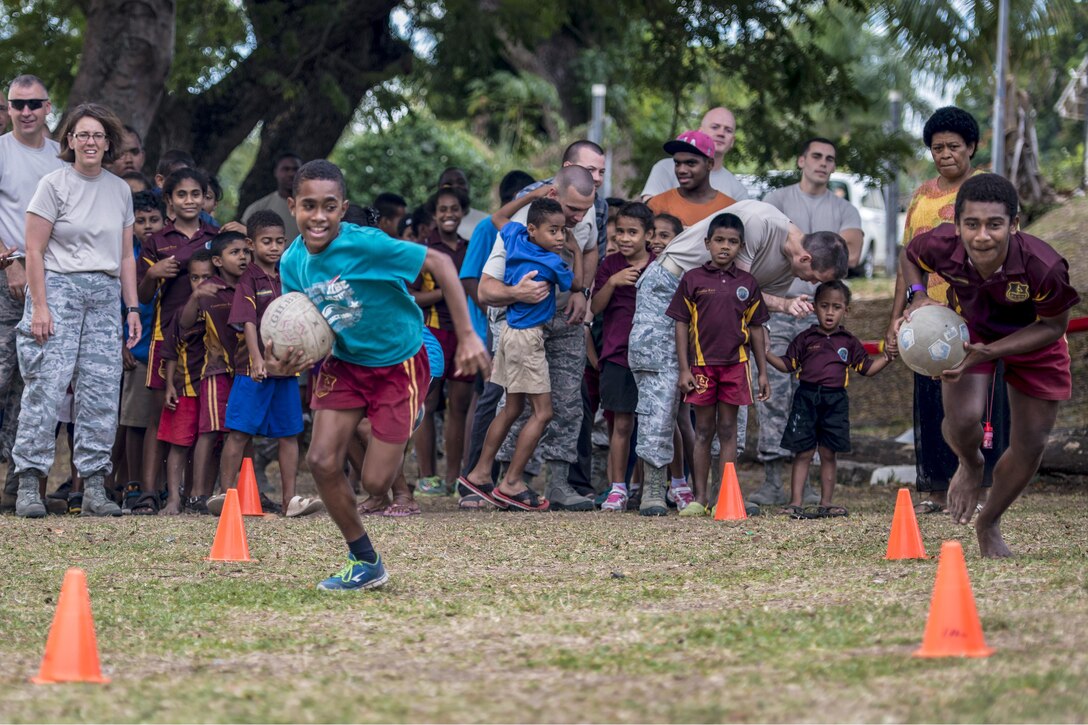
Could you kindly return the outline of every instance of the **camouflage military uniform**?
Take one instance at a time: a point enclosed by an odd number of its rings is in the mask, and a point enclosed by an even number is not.
[[[563,308],[559,307],[551,320],[544,325],[545,349],[552,391],[553,416],[545,430],[533,459],[574,463],[578,460],[577,446],[583,413],[581,386],[586,357],[583,324],[568,325]],[[514,449],[516,438],[530,413],[530,406],[526,405],[525,409],[509,433],[497,456],[498,460],[510,462]],[[493,326],[496,341],[501,333],[502,322]]]
[[[628,361],[639,391],[637,413],[638,417],[637,456],[656,468],[664,467],[673,461],[673,434],[681,393],[678,387],[678,361],[676,352],[675,323],[665,313],[679,285],[679,279],[656,262],[647,267],[637,282],[636,307],[629,342]],[[744,450],[748,408],[742,406],[738,412],[738,453]]]
[[[0,405],[3,411],[3,421],[0,427],[0,458],[11,463],[11,451],[18,422],[23,384],[19,369],[16,347],[15,329],[22,317],[23,305],[17,302],[11,297],[8,287],[6,271],[0,269]],[[9,465],[8,475],[4,490],[13,494],[17,487],[13,465]]]
[[[75,393],[74,416],[75,428],[73,462],[79,476],[106,475],[111,471],[111,449],[115,439],[122,374],[120,310],[121,306],[120,279],[100,272],[60,274],[46,271],[47,298],[54,325],[54,335],[40,346],[31,335],[32,299],[27,296],[23,317],[16,330],[19,361],[25,384],[13,458],[17,473],[33,471],[44,477],[54,462],[57,412],[70,381]]]

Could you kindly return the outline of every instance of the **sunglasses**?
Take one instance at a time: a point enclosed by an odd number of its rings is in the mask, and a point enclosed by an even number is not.
[[[48,103],[48,99],[11,99],[8,104],[17,111],[21,111],[28,107],[32,111],[36,111],[42,108],[44,104]]]

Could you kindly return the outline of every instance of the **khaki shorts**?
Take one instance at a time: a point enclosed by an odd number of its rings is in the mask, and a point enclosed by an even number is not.
[[[153,392],[146,386],[147,372],[147,364],[137,361],[137,366],[133,370],[124,372],[121,398],[119,422],[121,426],[137,428],[147,428],[152,416],[157,414],[153,411],[154,401]]]
[[[506,326],[501,334],[493,362],[491,382],[504,388],[510,393],[542,394],[551,392],[548,363],[545,352],[543,328],[539,326],[526,329],[516,329]]]

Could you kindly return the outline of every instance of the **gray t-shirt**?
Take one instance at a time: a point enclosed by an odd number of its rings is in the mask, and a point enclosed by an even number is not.
[[[11,132],[0,136],[0,241],[9,248],[16,248],[25,252],[25,217],[28,206],[43,176],[62,167],[64,163],[57,157],[60,152],[59,143],[47,138],[42,147],[37,149],[27,147],[17,140]]]
[[[745,242],[737,258],[738,262],[749,269],[758,282],[762,291],[777,296],[786,296],[795,277],[790,262],[783,252],[790,228],[790,220],[778,209],[762,201],[747,200],[730,205],[724,212],[733,214],[740,218],[745,230],[744,236]],[[686,228],[669,243],[661,256],[670,260],[686,272],[709,261],[709,254],[704,243],[711,220],[721,212],[716,212],[699,222]]]
[[[846,229],[862,229],[860,214],[852,204],[828,190],[820,195],[812,195],[802,191],[798,183],[769,192],[762,200],[781,210],[802,232],[831,231],[841,234]],[[787,296],[794,297],[802,294],[813,295],[817,285],[796,279]]]
[[[674,160],[670,157],[657,161],[652,168],[640,196],[655,196],[666,191],[680,187],[675,172]],[[711,171],[709,179],[712,188],[738,201],[749,199],[748,191],[736,176],[723,166]]]
[[[134,224],[134,218],[131,189],[125,181],[105,170],[95,177],[83,176],[71,164],[64,164],[62,168],[43,176],[26,211],[53,223],[53,229],[44,254],[44,266],[47,271],[66,273],[100,271],[115,277],[120,275],[123,230]]]
[[[290,245],[300,234],[294,216],[291,214],[287,200],[279,195],[278,190],[273,192],[255,201],[246,208],[242,217],[243,223],[247,223],[250,216],[257,211],[269,210],[278,214],[283,220],[286,240]]]

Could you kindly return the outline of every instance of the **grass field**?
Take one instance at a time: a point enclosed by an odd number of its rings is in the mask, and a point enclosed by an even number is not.
[[[981,561],[970,529],[957,528],[941,515],[924,516],[920,524],[931,556],[944,539],[962,537],[986,638],[998,653],[987,660],[916,660],[910,656],[921,640],[937,561],[883,561],[895,489],[842,489],[841,500],[854,511],[849,519],[802,522],[767,516],[735,523],[599,514],[467,514],[454,511],[452,499],[426,503],[422,518],[367,522],[393,578],[383,591],[343,596],[314,591],[313,585],[340,565],[343,548],[328,518],[246,520],[254,564],[204,563],[216,522],[210,518],[0,520],[0,663],[1,721],[854,721],[1084,721],[1088,716],[1088,536],[1084,531],[1085,489],[1037,487],[1014,508],[1005,528],[1017,560]],[[112,685],[28,685],[38,666],[64,570],[71,565],[87,570],[103,665]]]

